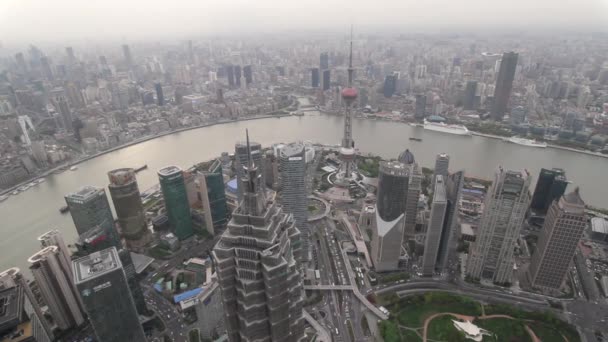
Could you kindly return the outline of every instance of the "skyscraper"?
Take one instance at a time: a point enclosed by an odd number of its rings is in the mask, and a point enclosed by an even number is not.
[[[549,169],[542,168],[539,175],[533,195],[531,205],[531,209],[538,214],[544,214],[550,206],[552,202],[559,199],[565,192],[568,182],[566,178],[565,171],[557,168]]]
[[[239,142],[235,144],[235,167],[237,180],[241,179],[245,173],[244,167],[248,164],[249,153],[254,162],[258,167],[263,181],[261,185],[263,190],[265,190],[265,176],[263,172],[264,168],[262,152],[262,148],[260,144],[255,142],[250,142],[249,151],[246,142]],[[244,189],[243,189],[240,182],[237,183],[238,193],[238,202],[242,201]]]
[[[321,70],[325,70],[329,69],[329,56],[328,52],[322,52],[320,55],[320,68]]]
[[[158,174],[162,192],[165,203],[166,212],[174,234],[181,240],[185,239],[193,235],[193,228],[192,221],[183,172],[178,166],[168,166],[159,170]]]
[[[397,84],[397,75],[393,73],[393,74],[385,76],[385,79],[383,87],[383,93],[384,97],[389,98],[393,96],[396,90]]]
[[[235,83],[234,67],[231,65],[226,65],[224,67],[226,71],[226,75],[229,87],[231,88],[234,87]]]
[[[72,276],[65,270],[69,270],[69,265],[65,265],[61,254],[56,246],[52,246],[44,248],[28,259],[30,264],[30,269],[36,281],[42,296],[49,309],[54,320],[60,329],[65,330],[84,323],[84,316],[79,302],[78,295],[72,283]]]
[[[441,153],[436,156],[434,171],[434,172],[433,184],[435,184],[435,180],[437,176],[438,175],[442,175],[444,181],[444,183],[447,178],[448,174],[450,156],[444,153]]]
[[[162,86],[160,83],[155,83],[155,89],[156,93],[157,101],[158,106],[163,106],[165,103]]]
[[[263,180],[250,153],[245,167],[243,177],[239,179],[244,190],[243,199],[235,210],[225,232],[214,248],[212,254],[215,264],[223,299],[224,315],[229,341],[299,341],[304,337],[303,314],[302,283],[299,272],[300,233],[292,216],[284,213],[273,197],[268,197],[261,185]]]
[[[434,179],[435,179],[432,204],[426,235],[422,267],[422,272],[424,276],[433,276],[435,270],[441,235],[444,227],[446,208],[447,210],[447,201],[446,190],[443,175],[437,174]]]
[[[146,238],[148,234],[146,219],[136,177],[135,171],[130,168],[123,168],[110,171],[108,175],[110,183],[108,186],[122,234],[126,240],[128,246],[136,249],[140,248],[147,243]]]
[[[129,45],[125,44],[123,44],[122,47],[123,54],[124,56],[125,62],[128,67],[132,67],[133,65],[133,60],[130,49]]]
[[[494,96],[494,100],[491,113],[492,118],[497,121],[501,121],[505,113],[506,113],[508,104],[512,89],[518,58],[518,54],[514,52],[505,52],[500,63],[500,67],[496,81]]]
[[[51,342],[54,338],[53,332],[32,290],[18,268],[12,268],[0,273],[0,302],[5,303],[6,307],[0,310],[0,336],[15,336],[14,341],[10,337],[6,342],[15,341],[28,341],[28,337],[33,337],[35,342]],[[20,326],[25,320],[29,320],[30,329],[24,329]]]
[[[84,186],[76,192],[65,196],[65,200],[69,208],[72,219],[79,235],[83,234],[97,226],[101,227],[106,233],[109,238],[116,242],[116,245],[120,245],[120,238],[115,228],[113,215],[104,189],[92,186]]]
[[[228,210],[226,201],[225,188],[222,171],[222,162],[218,159],[211,164],[207,170],[200,170],[196,178],[195,183],[200,192],[200,196],[203,208],[205,212],[205,220],[207,231],[211,234],[215,233],[214,228],[223,226],[227,221]]]
[[[567,273],[580,239],[587,225],[587,220],[585,212],[585,204],[580,196],[578,187],[572,192],[563,196],[559,200],[552,202],[541,231],[537,246],[532,256],[527,274],[528,280],[531,286],[543,290],[554,291],[559,290]]]
[[[312,68],[311,71],[311,87],[316,88],[320,87],[319,86],[320,77],[319,72],[319,68]]]
[[[245,79],[246,85],[250,85],[253,81],[252,72],[252,66],[250,65],[245,65],[243,68],[243,74]]]
[[[458,206],[460,199],[461,192],[464,182],[464,171],[459,171],[448,175],[444,182],[445,183],[447,204],[443,229],[442,230],[435,269],[440,272],[448,265],[448,260],[452,252],[455,251],[455,247],[454,243],[456,235],[460,232],[458,224]]]
[[[500,166],[495,173],[494,181],[485,198],[484,209],[481,219],[477,239],[470,249],[467,267],[467,275],[475,279],[487,279],[499,284],[510,283],[513,269],[513,256],[515,244],[518,238],[530,200],[529,188],[531,179],[527,171],[517,171],[505,170]]]
[[[309,248],[309,242],[307,194],[305,181],[306,177],[305,146],[300,142],[289,144],[284,146],[280,151],[281,187],[281,203],[285,212],[289,214],[293,215],[297,226],[301,233],[302,255],[302,260],[308,260]]]
[[[82,298],[84,306],[98,341],[103,342],[125,341],[140,342],[147,342],[146,338],[138,316],[134,301],[128,286],[126,277],[122,267],[121,261],[115,248],[109,248],[76,260],[72,264],[75,278],[74,282]]]
[[[241,86],[241,67],[240,65],[236,65],[235,67],[234,65],[234,71],[235,85],[240,88]]]
[[[410,166],[410,172],[406,204],[406,213],[404,231],[404,239],[408,239],[414,237],[417,220],[419,199],[421,191],[422,179],[423,177],[420,171],[418,164],[412,163]]]
[[[424,95],[419,95],[421,94],[415,96],[415,118],[419,120],[420,120],[424,119],[426,112],[426,96]]]
[[[376,212],[375,218],[373,223],[371,249],[372,249],[372,259],[377,272],[397,270],[401,251],[401,247],[405,220],[406,202],[408,190],[409,178],[409,167],[403,163],[381,161],[379,169],[379,175],[377,195]]]
[[[469,80],[466,84],[464,92],[463,103],[463,108],[466,110],[472,110],[476,109],[475,106],[475,98],[477,87],[477,81],[473,80]]]
[[[331,79],[330,74],[330,70],[323,70],[322,73],[322,90],[325,91],[330,89],[330,83]]]
[[[347,87],[342,90],[341,97],[345,104],[344,127],[342,142],[340,150],[340,170],[337,177],[337,181],[343,186],[348,186],[349,183],[353,176],[355,152],[355,143],[352,134],[352,107],[358,95],[358,90],[353,86],[353,81],[354,70],[352,60],[352,38],[351,36],[348,74],[348,82]]]
[[[58,230],[51,230],[38,237],[38,242],[39,240],[43,249],[47,247],[54,246],[58,247],[59,256],[61,259],[61,266],[65,267],[64,272],[69,275],[71,280],[73,276],[71,272],[71,268],[69,266],[71,262],[70,253],[65,243],[61,234]]]

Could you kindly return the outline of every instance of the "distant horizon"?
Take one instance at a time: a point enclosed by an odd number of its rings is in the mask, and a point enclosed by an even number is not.
[[[90,2],[75,0],[5,0],[0,3],[0,32],[10,32],[0,39],[5,50],[33,44],[69,43],[81,41],[108,42],[124,42],[193,39],[201,37],[231,37],[274,34],[288,35],[309,33],[330,34],[349,31],[350,24],[355,26],[355,33],[405,33],[414,32],[435,34],[458,33],[479,33],[485,35],[489,32],[502,33],[515,32],[533,34],[547,34],[608,32],[608,0],[565,0],[558,2],[551,0],[513,0],[507,3],[478,0],[430,0],[422,2],[413,0],[377,0],[372,2],[353,0],[303,0],[296,2],[275,2],[271,0],[225,0],[221,2],[186,0],[167,2],[156,0],[109,0]]]

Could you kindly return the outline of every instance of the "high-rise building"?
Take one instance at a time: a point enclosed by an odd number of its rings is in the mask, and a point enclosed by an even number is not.
[[[461,192],[464,182],[464,171],[459,171],[448,175],[448,176],[445,180],[446,196],[447,204],[443,229],[441,235],[439,247],[437,255],[436,270],[441,272],[447,267],[450,256],[452,256],[456,249],[454,243],[456,241],[456,235],[460,233],[458,222],[458,208]]]
[[[133,60],[130,49],[129,45],[125,44],[123,44],[122,47],[123,54],[124,56],[125,62],[128,67],[132,67],[133,65]]]
[[[379,272],[397,270],[401,250],[405,219],[406,203],[409,181],[409,167],[403,163],[395,162],[383,162],[380,163],[375,218],[373,223],[371,247],[372,251],[371,258],[375,266],[375,270]]]
[[[537,246],[532,256],[527,274],[528,280],[532,287],[547,291],[555,291],[559,290],[566,276],[577,248],[579,241],[582,236],[587,224],[587,220],[585,212],[585,204],[580,196],[578,187],[572,192],[563,196],[559,200],[552,202],[539,237]]]
[[[433,276],[435,272],[438,253],[441,235],[444,228],[445,215],[447,207],[447,201],[446,190],[443,175],[439,174],[435,176],[433,196],[431,207],[430,217],[427,228],[424,248],[424,252],[422,260],[422,274],[425,276]]]
[[[155,87],[157,102],[158,106],[163,106],[165,103],[162,86],[160,83],[155,83]]]
[[[383,93],[384,97],[388,98],[392,97],[395,93],[397,85],[397,75],[393,73],[393,74],[385,76],[385,79],[383,87]]]
[[[312,68],[311,71],[311,87],[316,88],[320,87],[319,86],[320,80],[320,75],[319,68]]]
[[[568,183],[566,176],[565,171],[557,168],[549,169],[542,168],[539,175],[533,195],[530,208],[536,213],[540,214],[544,214],[553,202],[553,201],[557,200],[564,195]]]
[[[59,256],[61,260],[60,266],[66,267],[63,271],[71,277],[69,278],[73,280],[70,266],[71,260],[70,253],[65,243],[61,234],[58,230],[52,230],[45,233],[38,237],[38,242],[39,240],[43,249],[47,247],[54,246],[58,247]]]
[[[423,176],[417,163],[410,163],[410,173],[409,180],[406,203],[406,213],[404,229],[404,240],[406,241],[415,236],[418,212],[418,208]]]
[[[29,285],[18,268],[12,268],[0,273],[0,303],[4,303],[1,311],[0,309],[0,337],[5,342],[20,341],[51,342],[54,338],[53,332],[49,323],[44,316],[42,309]]]
[[[477,81],[473,80],[469,80],[466,84],[464,92],[463,101],[463,108],[466,110],[472,110],[476,109],[476,103],[475,98],[477,87]]]
[[[415,118],[419,120],[420,120],[424,119],[426,112],[426,96],[424,95],[419,95],[421,94],[415,96]]]
[[[74,64],[76,61],[76,59],[73,48],[71,47],[67,47],[65,48],[68,61],[68,64]]]
[[[214,228],[221,227],[226,224],[228,213],[225,191],[225,186],[223,181],[222,166],[221,162],[218,158],[207,170],[201,170],[195,180],[196,186],[199,189],[202,205],[205,212],[205,220],[207,231],[211,234],[215,233]]]
[[[114,247],[90,254],[73,262],[74,283],[80,293],[85,309],[98,342],[124,341],[143,342],[147,341],[136,309],[118,253]]]
[[[237,194],[238,202],[242,201],[244,189],[242,188],[242,184],[238,181],[244,176],[245,172],[244,167],[248,164],[249,153],[254,162],[258,167],[260,171],[260,174],[263,180],[262,185],[262,189],[265,190],[265,176],[263,172],[264,168],[261,144],[254,142],[250,142],[250,149],[248,153],[248,149],[246,142],[240,142],[235,144],[235,168],[236,172],[238,193]]]
[[[241,67],[240,65],[236,65],[235,67],[234,65],[234,71],[235,85],[240,88],[241,86]]]
[[[147,243],[147,238],[148,234],[146,218],[137,182],[135,171],[130,168],[123,168],[110,171],[108,175],[110,183],[108,187],[117,216],[118,222],[120,226],[122,235],[126,240],[128,246],[137,250]]]
[[[328,52],[322,52],[320,55],[320,70],[325,70],[329,69],[329,56]]]
[[[168,166],[159,170],[158,174],[162,192],[165,203],[166,212],[174,234],[181,240],[185,239],[193,235],[193,226],[183,172],[178,166]]]
[[[502,57],[496,83],[494,95],[494,100],[491,112],[491,118],[497,121],[501,121],[504,115],[507,111],[508,104],[511,93],[517,65],[518,58],[518,54],[514,52],[505,52]]]
[[[116,241],[116,245],[120,246],[120,238],[115,228],[113,215],[104,189],[99,187],[89,186],[84,186],[76,192],[65,196],[65,200],[68,206],[74,224],[79,235],[85,234],[87,231],[99,226],[106,232],[108,238]]]
[[[300,233],[292,216],[284,213],[273,197],[268,197],[262,186],[263,179],[249,152],[248,162],[244,166],[244,176],[239,179],[244,190],[243,199],[233,213],[226,230],[212,252],[222,293],[225,323],[229,341],[299,341],[304,338],[302,284],[299,272]]]
[[[302,255],[302,260],[308,260],[309,248],[308,209],[308,201],[305,181],[306,177],[305,148],[301,141],[283,146],[280,151],[281,189],[281,203],[285,212],[292,215],[296,221],[296,225],[301,233]]]
[[[30,269],[40,290],[42,297],[47,305],[54,321],[60,329],[65,330],[75,326],[81,325],[85,320],[79,301],[78,295],[72,283],[72,278],[71,274],[67,272],[69,265],[65,265],[63,257],[56,246],[50,246],[44,248],[28,259],[30,264]]]
[[[253,82],[252,67],[251,65],[245,65],[243,68],[243,74],[245,79],[246,85],[250,85]]]
[[[330,75],[330,70],[323,70],[322,73],[322,90],[325,91],[330,89],[331,76]]]
[[[224,68],[226,72],[227,81],[230,88],[234,87],[235,83],[235,80],[234,69],[233,65],[225,65]]]
[[[438,175],[442,175],[444,182],[447,178],[449,165],[450,156],[444,153],[441,153],[436,156],[434,171],[433,185],[434,183],[435,185],[435,180],[437,176]]]
[[[494,181],[486,196],[478,234],[475,243],[471,246],[466,270],[467,275],[475,279],[487,279],[499,284],[511,283],[513,268],[513,258],[514,248],[519,235],[530,200],[529,188],[531,179],[527,171],[511,171],[499,167],[495,174]]]

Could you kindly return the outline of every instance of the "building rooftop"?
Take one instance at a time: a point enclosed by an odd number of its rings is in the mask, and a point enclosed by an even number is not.
[[[73,261],[74,282],[77,284],[87,281],[113,271],[122,267],[116,248],[112,247],[86,256]]]
[[[608,235],[608,220],[599,217],[595,217],[591,219],[591,228],[592,232],[597,233],[599,233]]]
[[[83,202],[88,200],[98,195],[99,193],[104,192],[103,188],[88,185],[82,187],[77,191],[73,193],[67,194],[65,197],[70,199],[72,201],[81,201]]]
[[[165,177],[177,174],[182,172],[182,170],[180,167],[173,165],[169,165],[171,166],[167,166],[158,170],[158,175],[161,176],[165,176]]]
[[[398,161],[405,164],[413,164],[415,163],[415,159],[413,153],[408,149],[407,149],[401,153],[398,157]]]
[[[280,153],[281,157],[285,157],[290,158],[290,160],[295,157],[298,158],[302,158],[302,155],[304,151],[304,147],[303,143],[299,142],[295,142],[284,146],[280,149]]]
[[[40,261],[45,259],[47,255],[51,254],[52,253],[57,253],[58,249],[56,246],[49,246],[42,249],[33,255],[28,259],[28,262],[32,264],[36,264]]]
[[[135,180],[135,173],[134,169],[130,168],[119,168],[121,169],[116,169],[108,172],[108,176],[110,181],[110,186],[118,186],[125,185],[131,183]]]
[[[21,298],[21,289],[17,286],[7,288],[0,290],[0,328],[9,328],[19,323],[21,306],[20,302]]]
[[[433,200],[433,202],[444,202],[447,200],[446,197],[446,192],[444,180],[442,175],[437,175],[436,177],[436,181],[434,189]]]

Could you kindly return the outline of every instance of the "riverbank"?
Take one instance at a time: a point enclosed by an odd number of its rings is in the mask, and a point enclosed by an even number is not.
[[[57,171],[63,169],[67,170],[71,167],[87,161],[94,158],[116,151],[121,149],[165,136],[177,133],[201,128],[230,123],[262,119],[287,117],[292,116],[289,114],[267,114],[258,116],[240,118],[235,120],[223,120],[194,126],[186,127],[174,130],[163,132],[157,135],[147,136],[101,151],[55,167],[15,185],[14,186],[0,191],[0,195],[9,194],[18,188],[27,184],[55,173]]]
[[[555,149],[564,150],[572,152],[575,152],[597,157],[608,158],[608,155],[597,152],[595,152],[573,148],[567,147],[551,144],[547,144],[547,148],[551,148]],[[472,135],[480,136],[486,138],[502,140],[509,137],[505,137],[501,136],[482,133],[471,131]]]

